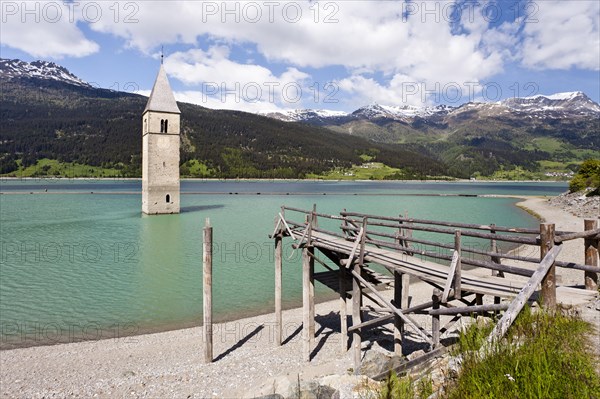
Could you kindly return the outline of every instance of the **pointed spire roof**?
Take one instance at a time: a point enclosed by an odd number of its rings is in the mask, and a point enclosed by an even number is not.
[[[143,112],[152,111],[174,113],[181,114],[176,102],[165,71],[162,64],[161,64],[150,96]]]

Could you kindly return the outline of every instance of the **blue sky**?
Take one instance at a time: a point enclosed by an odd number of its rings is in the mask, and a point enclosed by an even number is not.
[[[600,102],[600,1],[486,1],[482,0],[436,1],[123,1],[2,1],[1,5],[0,48],[2,58],[17,58],[27,61],[38,59],[51,60],[63,65],[79,77],[101,87],[149,93],[160,61],[161,45],[165,54],[164,63],[177,99],[215,108],[251,111],[311,108],[351,111],[365,104],[408,105],[460,104],[467,101],[495,101],[510,97],[582,90],[595,101]]]

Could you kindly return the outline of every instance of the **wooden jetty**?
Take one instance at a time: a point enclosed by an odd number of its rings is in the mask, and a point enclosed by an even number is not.
[[[558,296],[583,301],[592,299],[597,293],[600,232],[597,220],[586,220],[585,231],[576,233],[555,231],[553,224],[541,224],[539,229],[517,228],[415,219],[405,216],[391,217],[342,211],[337,215],[318,213],[316,207],[307,210],[284,206],[276,217],[274,233],[270,236],[275,240],[275,342],[282,346],[282,286],[283,238],[291,238],[293,247],[302,251],[303,315],[303,358],[308,362],[315,345],[315,326],[314,289],[316,280],[339,293],[342,351],[347,351],[351,342],[355,373],[360,369],[362,337],[365,329],[393,322],[395,354],[401,355],[403,338],[408,328],[429,346],[427,357],[442,350],[441,336],[464,315],[484,315],[499,320],[488,339],[489,343],[502,338],[520,311],[536,291],[544,306],[555,306]],[[584,239],[585,264],[556,261],[563,242],[577,239]],[[555,267],[581,270],[584,289],[556,286]],[[432,300],[424,303],[409,303],[410,277],[419,279],[432,287]],[[513,252],[503,253],[497,249],[499,242],[540,246],[540,258],[526,257]],[[421,326],[414,318],[415,313],[431,316],[431,322]],[[380,292],[385,286],[393,288],[393,299],[389,300]],[[446,325],[441,325],[440,318],[443,314],[453,317]],[[437,239],[426,239],[413,232],[426,232]],[[315,261],[322,265],[327,271],[315,273]],[[494,304],[483,304],[484,296],[494,297]],[[348,301],[351,305],[351,324],[347,317]],[[364,306],[363,298],[368,298],[374,305]],[[376,270],[373,265],[383,266],[383,272]],[[325,257],[325,262],[317,255],[317,250]],[[473,240],[486,245],[472,245]],[[509,261],[519,261],[520,267]]]

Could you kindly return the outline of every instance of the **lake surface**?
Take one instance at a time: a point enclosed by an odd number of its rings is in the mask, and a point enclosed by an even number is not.
[[[535,227],[539,222],[515,206],[515,199],[472,197],[480,194],[556,195],[567,190],[567,183],[470,183],[259,181],[182,181],[182,214],[149,217],[141,215],[141,181],[111,181],[57,180],[0,180],[0,348],[6,348],[111,337],[199,325],[202,319],[202,229],[207,217],[214,228],[213,301],[215,319],[222,320],[272,311],[274,299],[273,242],[267,236],[273,232],[275,218],[283,204],[306,209],[317,203],[318,212],[338,214],[342,209],[384,215],[408,214],[417,218],[524,227]],[[286,308],[297,305],[301,299],[300,252],[294,252],[288,241],[284,247],[284,300]],[[327,298],[330,293],[317,283],[317,297]],[[434,194],[467,196],[428,196]]]

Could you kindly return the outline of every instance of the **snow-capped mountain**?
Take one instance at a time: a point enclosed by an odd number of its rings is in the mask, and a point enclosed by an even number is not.
[[[367,119],[373,119],[382,118],[406,122],[415,118],[425,118],[437,115],[445,115],[455,109],[454,107],[446,105],[441,105],[433,107],[420,107],[408,105],[398,106],[389,106],[377,104],[373,104],[362,107],[352,113],[353,116],[358,117],[363,117]]]
[[[583,115],[596,114],[600,113],[600,105],[594,102],[582,92],[574,92],[560,93],[546,96],[542,95],[538,95],[530,97],[518,98],[512,98],[502,101],[500,104],[514,111],[540,113],[559,113],[563,112],[579,114]]]
[[[477,102],[467,103],[457,107],[445,105],[419,107],[410,105],[392,106],[377,104],[373,104],[362,107],[351,113],[346,113],[338,111],[318,110],[311,109],[275,112],[263,112],[262,115],[290,122],[303,122],[322,125],[346,123],[359,120],[364,120],[376,122],[399,122],[411,124],[418,120],[423,121],[437,122],[455,117],[464,118],[466,114],[472,115],[476,114],[480,117],[512,117],[521,118],[525,117],[551,119],[586,117],[600,117],[600,105],[594,102],[582,92],[571,92],[549,95],[541,95],[519,98],[512,98],[496,102]]]
[[[296,109],[298,110],[276,111],[262,111],[258,112],[259,115],[266,116],[275,119],[277,119],[288,122],[306,122],[310,121],[315,122],[321,120],[340,118],[346,117],[348,113],[341,111],[324,110],[302,109]]]
[[[10,79],[21,78],[34,78],[57,81],[79,86],[92,87],[87,83],[80,79],[63,67],[52,62],[38,60],[30,63],[16,59],[12,60],[6,59],[0,59],[0,78],[6,78]]]

